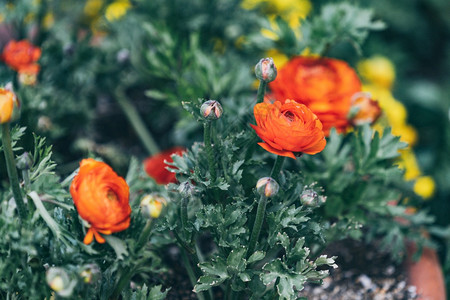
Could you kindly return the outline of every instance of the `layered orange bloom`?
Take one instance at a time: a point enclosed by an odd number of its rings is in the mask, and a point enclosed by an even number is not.
[[[351,105],[351,97],[357,92],[361,91],[361,83],[355,71],[345,62],[340,60],[328,58],[299,56],[292,59],[288,62],[279,70],[277,78],[272,82],[268,84],[275,99],[282,102],[286,99],[290,99],[306,105],[316,114],[322,123],[326,135],[328,135],[331,128],[334,127],[339,131],[343,131],[349,124],[347,118]]]
[[[15,97],[14,93],[9,90],[2,88],[0,88],[0,124],[10,122],[13,114],[14,107]]]
[[[30,66],[31,65],[36,65],[39,67],[36,63],[41,56],[41,52],[40,48],[33,45],[26,40],[17,41],[11,40],[5,47],[0,57],[2,60],[14,70],[20,73],[22,69]]]
[[[173,147],[158,154],[147,158],[144,162],[144,168],[147,174],[155,180],[158,184],[162,184],[175,183],[176,179],[175,173],[171,172],[165,168],[169,166],[164,162],[173,162],[171,156],[172,154],[181,155],[186,150],[182,147]]]
[[[376,100],[372,99],[370,93],[360,92],[353,95],[352,100],[352,112],[354,109],[354,114],[349,117],[351,124],[355,126],[365,124],[365,123],[372,124],[381,116],[382,111],[380,106]]]
[[[104,243],[105,239],[99,233],[107,235],[127,229],[130,223],[131,208],[129,204],[129,188],[125,180],[114,172],[111,167],[104,163],[91,159],[83,159],[80,164],[80,168],[78,173],[73,180],[70,187],[70,192],[78,212],[82,219],[89,223],[90,227],[84,239],[84,244],[90,244],[94,238],[100,243]]]
[[[297,154],[303,153],[310,154],[315,154],[322,151],[326,144],[321,122],[318,118],[309,108],[304,105],[291,100],[285,100],[283,104],[277,100],[273,104],[269,103],[257,103],[254,108],[254,113],[257,125],[251,125],[258,135],[264,142],[257,144],[269,152],[282,156],[286,156],[295,159]]]

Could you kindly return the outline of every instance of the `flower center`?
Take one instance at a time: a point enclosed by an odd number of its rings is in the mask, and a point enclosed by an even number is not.
[[[107,191],[107,195],[106,196],[108,200],[113,201],[118,201],[118,198],[115,192],[110,189]]]
[[[292,112],[288,111],[284,112],[283,111],[283,115],[288,122],[293,122],[295,118],[295,116]]]

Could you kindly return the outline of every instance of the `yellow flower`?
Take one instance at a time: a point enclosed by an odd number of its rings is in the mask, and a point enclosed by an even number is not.
[[[406,148],[408,149],[401,150],[401,155],[398,164],[400,168],[405,170],[405,172],[404,176],[405,180],[412,180],[420,176],[421,172],[415,156],[411,148]]]
[[[85,5],[84,8],[84,14],[88,17],[94,19],[98,17],[101,9],[103,5],[103,1],[101,0],[88,0]]]
[[[6,123],[11,121],[13,114],[15,98],[15,94],[9,90],[4,88],[0,88],[0,124]]]
[[[435,182],[431,176],[420,176],[416,181],[414,185],[414,192],[425,199],[429,199],[430,198],[434,195],[435,189]]]
[[[105,14],[106,19],[111,22],[119,19],[123,17],[127,12],[131,6],[131,3],[127,0],[116,0],[116,1],[107,6]]]
[[[383,88],[390,89],[395,79],[395,70],[394,66],[390,60],[385,57],[376,55],[368,59],[363,60],[358,63],[357,68],[361,76],[366,80],[371,83]]]
[[[264,14],[268,16],[272,28],[262,30],[262,34],[268,38],[276,40],[278,37],[276,33],[279,30],[274,19],[278,16],[285,20],[298,36],[300,33],[298,29],[300,25],[300,20],[305,18],[311,10],[312,6],[310,0],[299,0],[295,1],[289,0],[244,0],[241,5],[245,9],[259,9]]]

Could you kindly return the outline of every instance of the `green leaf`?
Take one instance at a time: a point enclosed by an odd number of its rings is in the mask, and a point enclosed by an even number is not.
[[[116,237],[109,235],[105,235],[102,237],[104,237],[106,241],[114,250],[116,254],[118,260],[123,260],[125,256],[128,256],[127,246],[124,241]]]
[[[248,258],[248,262],[249,264],[255,262],[262,260],[265,256],[266,255],[265,252],[261,251],[256,251]]]
[[[247,252],[247,248],[245,247],[241,247],[241,248],[236,250],[236,249],[231,250],[229,255],[227,259],[227,266],[228,264],[227,270],[233,273],[240,272],[244,271],[246,267],[247,263],[245,257],[245,256]]]
[[[273,261],[264,265],[263,269],[265,272],[260,275],[262,282],[267,286],[272,284],[278,279],[278,284],[276,285],[278,294],[281,299],[296,299],[296,294],[294,290],[299,291],[303,289],[303,286],[307,279],[307,277],[301,274],[296,272],[292,272],[279,258]]]

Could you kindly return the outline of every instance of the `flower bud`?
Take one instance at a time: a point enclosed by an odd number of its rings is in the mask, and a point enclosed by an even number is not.
[[[316,206],[318,203],[318,195],[316,191],[309,189],[307,189],[303,191],[300,196],[301,203],[306,206]]]
[[[21,170],[28,170],[32,167],[33,163],[33,159],[28,152],[24,152],[23,154],[18,157],[16,164],[17,168]]]
[[[55,291],[59,296],[63,297],[67,297],[71,296],[74,287],[75,287],[76,283],[73,279],[72,281],[69,276],[65,270],[61,268],[56,267],[52,267],[47,270],[46,275],[46,280],[51,289]]]
[[[256,64],[255,69],[255,73],[257,78],[261,81],[263,81],[267,83],[272,81],[276,79],[277,73],[277,69],[274,63],[272,58],[263,58]]]
[[[269,177],[264,177],[260,179],[259,179],[256,185],[256,186],[258,193],[267,197],[271,197],[275,196],[278,192],[279,188],[279,185],[273,178]]]
[[[371,94],[366,92],[357,92],[352,96],[351,101],[351,108],[348,117],[351,123],[355,126],[361,125],[366,123],[373,124],[381,115],[382,111],[377,101],[372,99]]]
[[[20,113],[20,103],[17,98],[15,94],[12,90],[12,84],[7,84],[4,88],[0,88],[0,124],[1,124],[13,121],[17,118]]]
[[[140,204],[141,210],[141,212],[145,217],[150,218],[158,218],[162,212],[163,206],[165,206],[167,202],[166,199],[160,196],[154,194],[150,194],[143,197]]]
[[[191,197],[195,190],[195,188],[192,183],[188,182],[190,181],[185,181],[179,185],[178,190],[183,198]]]
[[[101,275],[101,271],[97,264],[86,264],[88,265],[84,265],[81,269],[80,276],[83,280],[83,282],[87,284],[91,284],[96,282],[100,279]]]
[[[301,203],[306,206],[318,206],[326,202],[326,197],[317,195],[317,192],[311,189],[306,189],[301,193],[300,198]]]
[[[203,117],[208,120],[215,120],[221,117],[223,110],[221,105],[218,101],[214,100],[208,100],[202,104],[200,111]]]

